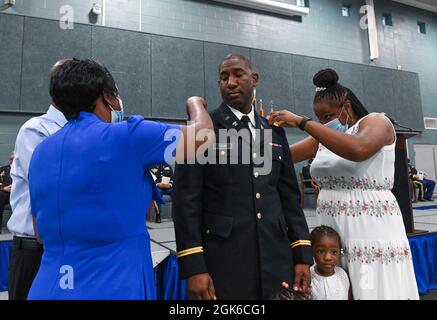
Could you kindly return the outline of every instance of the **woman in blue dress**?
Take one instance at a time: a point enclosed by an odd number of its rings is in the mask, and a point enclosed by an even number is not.
[[[154,277],[149,238],[145,219],[154,191],[154,184],[149,172],[149,167],[154,164],[160,164],[193,156],[199,144],[189,153],[185,137],[188,130],[212,129],[212,123],[205,109],[206,103],[202,98],[194,97],[187,100],[187,110],[190,120],[195,123],[190,126],[179,126],[147,121],[136,115],[123,122],[123,108],[114,79],[107,69],[95,61],[73,59],[58,68],[51,81],[50,88],[55,103],[69,121],[65,127],[42,142],[34,152],[29,171],[29,179],[32,213],[34,217],[38,234],[44,245],[44,251],[40,268],[29,294],[28,299],[156,299]]]

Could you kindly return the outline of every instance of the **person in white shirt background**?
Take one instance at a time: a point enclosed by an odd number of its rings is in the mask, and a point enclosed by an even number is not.
[[[8,283],[8,294],[10,300],[25,300],[34,278],[39,268],[43,251],[42,244],[38,241],[34,231],[32,219],[29,192],[28,175],[28,171],[33,152],[39,143],[43,141],[46,137],[55,133],[65,125],[67,121],[62,113],[52,104],[45,115],[32,118],[25,123],[19,130],[15,144],[14,153],[15,157],[11,169],[11,176],[13,181],[10,199],[10,203],[12,210],[12,215],[7,225],[8,229],[13,235],[13,244],[9,266]],[[69,59],[61,59],[50,69],[49,79],[56,73],[57,67],[69,61]]]

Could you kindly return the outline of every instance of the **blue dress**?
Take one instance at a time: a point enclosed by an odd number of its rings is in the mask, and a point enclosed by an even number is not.
[[[151,164],[161,164],[173,157],[180,132],[179,126],[147,121],[138,116],[131,117],[126,121],[114,124],[106,123],[92,113],[81,112],[78,118],[70,121],[59,131],[46,139],[35,149],[29,169],[29,184],[32,213],[36,218],[38,233],[44,244],[44,251],[40,267],[27,299],[156,299],[156,294],[149,236],[146,227],[146,217],[152,197],[154,183],[149,171]]]

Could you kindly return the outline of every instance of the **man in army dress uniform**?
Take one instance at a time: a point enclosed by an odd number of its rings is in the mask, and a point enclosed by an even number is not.
[[[300,203],[300,195],[284,129],[269,126],[268,121],[257,114],[252,106],[253,92],[259,77],[246,57],[238,55],[228,55],[220,64],[219,85],[223,101],[220,107],[211,113],[218,142],[209,151],[219,160],[214,163],[176,164],[173,204],[173,213],[176,236],[180,277],[187,280],[187,291],[193,299],[271,299],[277,291],[282,290],[282,282],[290,283],[301,292],[306,292],[310,284],[309,264],[313,263],[308,228]],[[269,145],[271,168],[267,174],[263,173],[257,161],[261,155],[253,148],[256,143]],[[249,138],[238,139],[237,145],[219,140],[219,130],[233,130],[239,133],[243,130],[250,131]],[[220,157],[233,158],[231,150],[249,150],[249,163],[244,162],[245,153],[238,153],[238,159],[220,165]],[[268,131],[272,132],[270,143],[265,138]]]

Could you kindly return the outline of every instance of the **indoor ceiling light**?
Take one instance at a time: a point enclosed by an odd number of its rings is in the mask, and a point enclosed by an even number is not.
[[[305,16],[309,14],[309,8],[302,7],[286,3],[268,0],[214,0],[214,1],[245,7],[258,10],[270,12],[283,15],[294,16],[298,15],[299,16]]]

